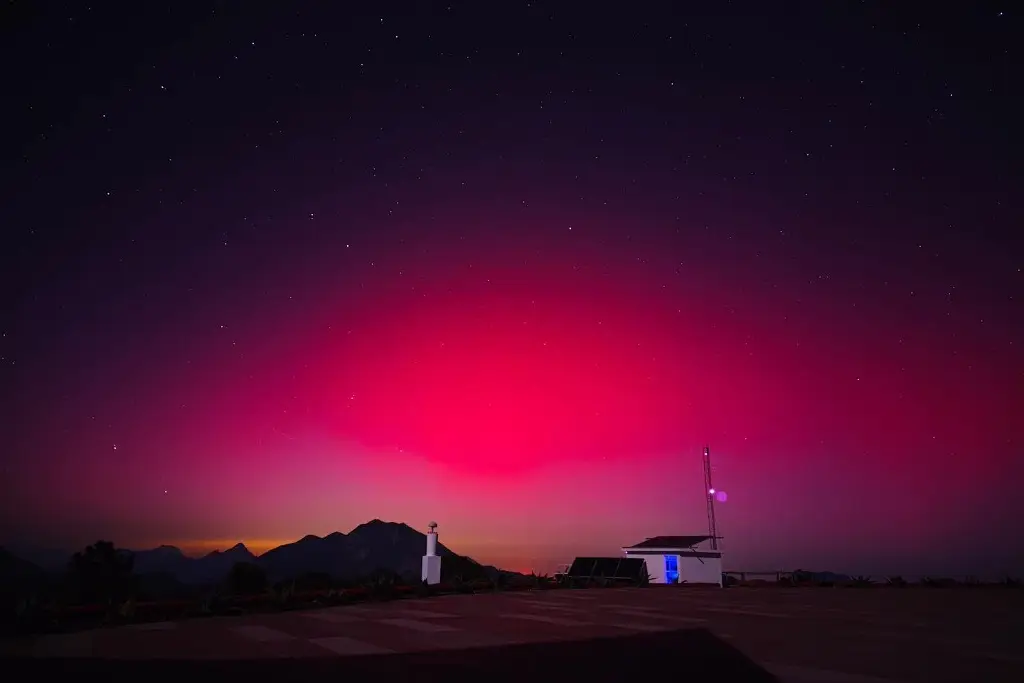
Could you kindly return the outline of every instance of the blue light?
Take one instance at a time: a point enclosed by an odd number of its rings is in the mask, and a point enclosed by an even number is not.
[[[674,555],[664,555],[665,565],[665,571],[666,583],[679,583],[678,557]]]

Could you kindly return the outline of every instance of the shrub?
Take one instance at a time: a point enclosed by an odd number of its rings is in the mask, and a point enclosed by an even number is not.
[[[533,571],[530,575],[529,579],[531,583],[531,587],[535,589],[546,589],[551,588],[553,583],[547,574],[538,574]]]
[[[304,592],[326,591],[330,589],[334,586],[334,581],[331,575],[325,572],[309,572],[299,577],[295,580],[296,590]]]
[[[954,587],[958,584],[954,579],[948,578],[925,577],[922,580],[920,585],[933,588],[943,588]]]
[[[261,594],[266,591],[268,581],[266,573],[259,565],[249,562],[239,562],[234,564],[228,575],[226,582],[228,591],[232,594],[240,596]]]
[[[395,593],[395,587],[401,583],[400,578],[395,573],[384,570],[377,570],[372,573],[366,582],[365,586],[370,597],[377,599],[386,599],[392,597]]]

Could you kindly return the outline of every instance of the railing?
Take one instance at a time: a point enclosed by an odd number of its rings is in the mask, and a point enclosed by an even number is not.
[[[731,570],[722,572],[725,577],[732,577],[741,581],[754,580],[769,580],[778,582],[785,578],[789,578],[793,573],[792,571],[776,570],[754,571],[736,571]]]
[[[954,575],[950,576],[928,575],[846,575],[824,572],[797,570],[763,570],[757,571],[729,570],[723,572],[723,577],[737,582],[754,584],[777,583],[791,585],[822,584],[893,585],[955,586],[1000,585],[1017,586],[1021,580],[1009,577],[984,579],[974,575]]]

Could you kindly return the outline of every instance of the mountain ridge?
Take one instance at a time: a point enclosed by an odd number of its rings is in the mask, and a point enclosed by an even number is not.
[[[166,576],[189,585],[211,584],[222,580],[237,563],[251,563],[262,568],[271,581],[280,581],[312,574],[328,575],[336,579],[349,580],[383,571],[418,580],[422,556],[426,547],[426,535],[405,523],[384,521],[376,518],[356,526],[349,532],[334,531],[324,536],[310,534],[255,555],[241,541],[227,549],[217,549],[200,556],[189,556],[175,545],[163,544],[153,548],[130,550],[133,556],[133,573],[138,576]],[[457,554],[439,542],[436,553],[446,559],[451,569],[463,574],[501,571]],[[67,563],[60,567],[54,567],[51,573],[61,572]]]

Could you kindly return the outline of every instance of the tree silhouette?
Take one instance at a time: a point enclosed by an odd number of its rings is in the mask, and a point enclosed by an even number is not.
[[[111,541],[98,541],[74,554],[69,562],[69,575],[77,591],[79,599],[86,601],[111,601],[126,598],[131,588],[134,557],[129,551],[117,549]]]

